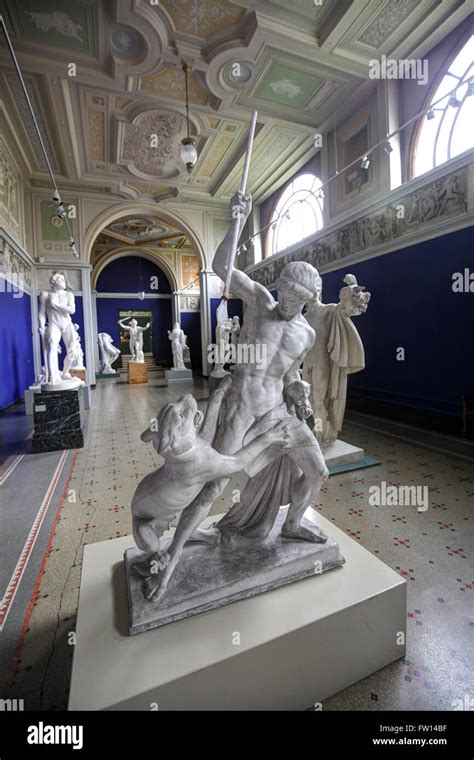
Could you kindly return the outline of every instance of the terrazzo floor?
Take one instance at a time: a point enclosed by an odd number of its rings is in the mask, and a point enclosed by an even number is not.
[[[408,580],[407,657],[323,702],[323,710],[451,710],[473,695],[472,648],[474,625],[472,567],[472,506],[474,502],[474,464],[347,423],[342,438],[361,447],[381,461],[381,466],[332,476],[322,489],[317,510]],[[69,454],[67,479],[54,525],[48,527],[49,541],[34,579],[23,579],[32,600],[21,623],[2,698],[24,698],[25,709],[61,710],[66,708],[73,652],[75,623],[84,544],[131,534],[130,502],[134,489],[143,476],[156,467],[159,460],[151,445],[140,442],[140,435],[159,408],[190,389],[165,389],[153,381],[146,386],[99,382],[93,395],[93,404],[89,415],[85,448]],[[369,505],[369,486],[381,484],[429,486],[429,507],[424,513],[413,507]],[[234,478],[211,512],[224,512],[231,504],[230,489],[243,487],[242,476]],[[208,394],[206,381],[197,380],[193,392],[202,407]],[[34,480],[24,477],[21,487],[30,499],[35,487]]]

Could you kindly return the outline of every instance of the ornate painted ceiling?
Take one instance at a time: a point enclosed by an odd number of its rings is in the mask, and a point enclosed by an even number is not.
[[[469,14],[469,3],[461,0],[297,0],[123,0],[0,0],[53,167],[64,187],[93,190],[128,199],[180,197],[194,203],[226,202],[237,186],[251,110],[257,108],[259,115],[249,187],[256,200],[264,200],[286,177],[315,155],[314,134],[333,128],[335,116],[342,121],[373,93],[375,85],[369,77],[369,59],[383,55],[406,57],[425,53]],[[44,162],[4,45],[0,57],[0,92],[23,140],[32,182],[40,186],[47,179]],[[190,91],[191,132],[197,139],[199,160],[190,177],[179,161],[179,144],[185,133],[183,60],[191,64]]]

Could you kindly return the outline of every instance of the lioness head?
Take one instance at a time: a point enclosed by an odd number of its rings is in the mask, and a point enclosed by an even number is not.
[[[166,459],[170,455],[179,455],[189,450],[196,443],[196,436],[203,419],[203,412],[197,409],[197,402],[189,392],[176,401],[167,405],[160,410],[149,426],[141,435],[141,440],[147,442],[152,441],[155,450]]]

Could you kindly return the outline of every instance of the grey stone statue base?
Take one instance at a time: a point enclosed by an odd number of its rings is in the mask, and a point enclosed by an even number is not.
[[[193,543],[187,545],[169,585],[167,594],[160,603],[147,602],[142,593],[142,578],[134,572],[131,566],[143,553],[135,548],[129,549],[124,553],[129,612],[129,631],[131,635],[229,604],[282,586],[342,565],[345,561],[335,540],[329,537],[326,543],[320,544],[282,538],[280,532],[287,510],[282,509],[272,531],[266,540],[261,542],[239,536],[235,537],[232,547],[223,541],[218,547]],[[303,518],[302,524],[310,528],[313,524]]]
[[[178,369],[173,368],[165,371],[165,378],[167,385],[180,384],[180,385],[187,384],[193,384],[193,377],[192,370],[187,368],[183,369]]]
[[[364,459],[364,449],[347,443],[339,439],[335,440],[337,441],[325,446],[323,443],[322,451],[326,464],[328,468],[350,464]]]

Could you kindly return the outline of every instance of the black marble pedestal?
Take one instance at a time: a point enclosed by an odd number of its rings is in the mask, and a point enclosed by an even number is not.
[[[32,442],[32,449],[34,453],[53,451],[67,449],[82,448],[84,445],[79,394],[79,390],[63,390],[61,391],[45,391],[35,394],[33,407],[34,421],[34,432]]]

